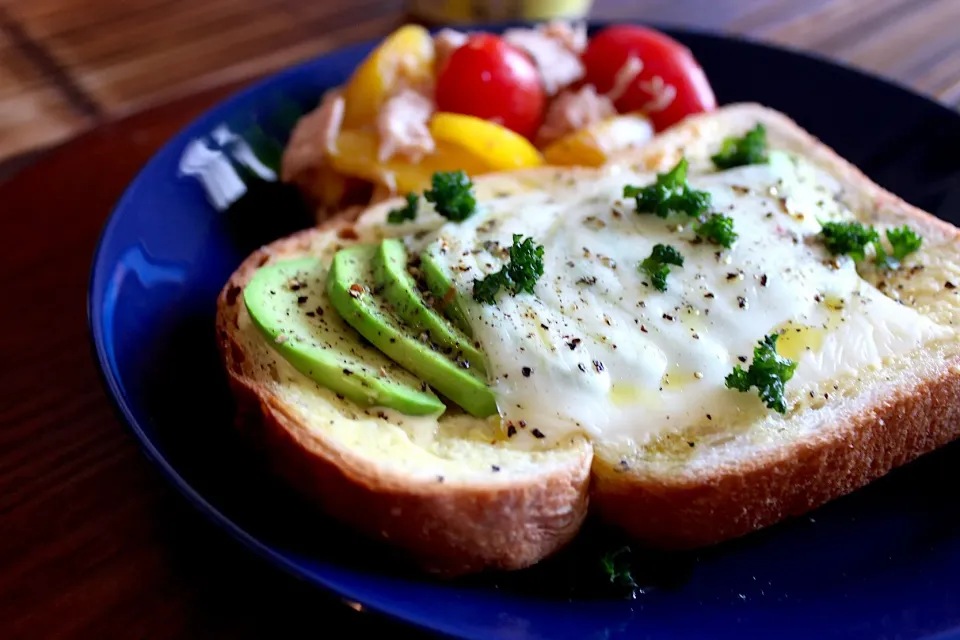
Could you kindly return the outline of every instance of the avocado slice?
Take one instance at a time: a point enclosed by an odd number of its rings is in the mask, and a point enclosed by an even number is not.
[[[485,374],[486,370],[483,355],[457,328],[428,305],[418,288],[415,280],[408,271],[408,254],[404,244],[399,238],[383,240],[373,258],[374,284],[407,327],[417,334],[427,332],[431,341],[435,343],[449,356],[460,362],[467,362],[470,368]]]
[[[497,410],[494,394],[484,380],[470,369],[465,368],[444,354],[437,345],[413,336],[412,330],[406,327],[394,311],[376,291],[373,279],[372,261],[377,249],[377,245],[356,245],[339,251],[334,257],[327,281],[327,295],[342,318],[390,358],[424,380],[438,391],[472,415],[482,417],[495,414]]]
[[[433,245],[422,253],[420,267],[428,289],[435,300],[435,306],[439,307],[443,314],[453,322],[457,328],[469,337],[473,337],[473,332],[452,281],[442,261],[437,257],[438,245]]]
[[[259,268],[243,291],[244,303],[253,322],[277,351],[297,370],[319,384],[364,407],[384,407],[394,409],[406,415],[441,415],[447,407],[424,383],[368,345],[356,331],[343,321],[331,304],[325,292],[327,270],[319,259],[304,258],[277,263]]]

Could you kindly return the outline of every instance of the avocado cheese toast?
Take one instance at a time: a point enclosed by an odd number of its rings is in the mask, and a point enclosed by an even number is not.
[[[413,220],[386,222],[398,199],[373,206],[354,219],[341,217],[271,244],[249,257],[226,284],[218,301],[218,337],[238,406],[238,424],[262,446],[275,469],[339,520],[401,549],[427,570],[449,574],[526,567],[555,552],[575,536],[588,511],[644,543],[670,548],[699,547],[739,536],[834,500],[960,434],[960,346],[956,334],[960,269],[956,229],[886,192],[785,116],[758,105],[737,103],[684,121],[601,169],[533,169],[478,178],[471,215],[451,217],[422,197]],[[257,289],[262,271],[304,261],[327,289],[291,279]],[[379,393],[344,391],[338,371]],[[383,267],[389,256],[407,265],[412,281]],[[357,272],[344,282],[343,259]],[[362,316],[350,316],[369,299]]]

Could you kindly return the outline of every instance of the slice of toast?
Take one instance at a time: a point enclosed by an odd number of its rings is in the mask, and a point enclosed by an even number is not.
[[[802,411],[788,419],[759,422],[735,433],[687,432],[630,452],[596,445],[591,509],[632,536],[658,546],[677,548],[702,546],[733,538],[803,513],[854,490],[960,435],[960,344],[954,338],[887,364],[881,371],[866,371],[838,387],[806,390],[811,397]],[[955,327],[960,321],[960,297],[953,285],[960,286],[960,235],[955,227],[916,208],[881,187],[781,113],[755,104],[736,104],[712,114],[691,118],[661,135],[644,148],[616,158],[614,162],[653,171],[666,170],[685,154],[693,171],[711,171],[710,159],[724,137],[742,134],[759,123],[764,124],[771,147],[801,154],[835,179],[835,193],[862,222],[876,225],[878,229],[908,224],[924,237],[923,247],[911,261],[911,269],[891,274],[867,268],[859,271],[867,281],[941,325]]]
[[[343,216],[270,245],[251,255],[225,284],[218,301],[217,330],[222,353],[238,403],[238,426],[264,449],[273,467],[335,518],[403,550],[425,569],[450,574],[526,567],[553,553],[574,537],[589,510],[638,539],[666,547],[691,547],[719,542],[799,514],[849,492],[960,435],[960,342],[946,339],[820,389],[796,389],[792,412],[730,428],[673,433],[641,445],[591,441],[574,435],[548,451],[519,447],[504,438],[496,420],[479,420],[449,410],[437,424],[412,419],[397,423],[343,401],[289,368],[255,330],[243,305],[242,289],[258,266],[289,257],[317,254],[329,260],[338,247],[436,227],[438,220],[428,217],[408,225],[385,225],[386,212],[400,203],[398,198],[370,207],[357,218]],[[476,179],[478,200],[590,177],[628,166],[648,172],[667,170],[684,154],[694,171],[711,171],[710,158],[727,135],[740,135],[759,122],[764,124],[772,147],[801,153],[827,175],[837,197],[859,217],[881,228],[908,223],[924,235],[924,245],[910,263],[921,266],[891,275],[864,268],[862,277],[941,326],[954,326],[960,310],[960,298],[952,283],[960,283],[960,258],[956,229],[883,190],[783,115],[758,105],[738,104],[683,121],[642,148],[615,159],[614,166],[594,170],[545,168]]]
[[[389,230],[381,224],[388,205],[368,209],[365,217],[379,216],[379,225],[353,224],[340,217],[262,248],[245,259],[218,296],[217,337],[237,402],[237,426],[263,452],[270,467],[329,514],[372,538],[383,540],[405,551],[422,569],[452,576],[491,568],[510,570],[529,566],[561,548],[575,536],[586,516],[592,449],[585,438],[575,438],[553,451],[529,452],[510,447],[495,421],[482,421],[449,409],[438,424],[410,418],[401,424],[375,411],[367,412],[301,375],[276,354],[254,327],[243,301],[242,289],[261,265],[312,254],[330,260],[337,249],[353,243],[378,239]]]

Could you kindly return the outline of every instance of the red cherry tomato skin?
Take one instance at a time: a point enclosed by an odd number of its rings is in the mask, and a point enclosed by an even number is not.
[[[546,99],[539,72],[528,56],[499,37],[491,34],[478,34],[470,37],[468,41],[450,55],[437,77],[435,96],[438,111],[466,114],[496,122],[528,138],[532,138],[542,122]]]
[[[585,81],[594,85],[599,93],[607,93],[614,85],[616,75],[632,54],[643,62],[643,69],[637,78],[614,103],[619,112],[645,110],[658,132],[692,114],[714,110],[717,105],[715,96],[703,70],[689,49],[664,33],[648,28],[635,25],[616,25],[601,30],[591,39],[582,57],[586,70]],[[673,86],[676,91],[675,97],[664,109],[648,109],[655,97],[649,90],[650,82],[660,77],[664,84]]]

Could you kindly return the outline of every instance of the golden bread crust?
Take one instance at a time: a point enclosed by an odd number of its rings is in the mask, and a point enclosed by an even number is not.
[[[631,536],[657,547],[677,549],[703,547],[734,538],[802,514],[864,486],[900,466],[960,437],[960,357],[942,366],[939,377],[921,381],[913,388],[900,390],[853,417],[847,425],[824,425],[808,438],[760,459],[751,459],[736,467],[713,468],[698,474],[617,473],[612,466],[592,478],[591,507],[601,518]]]
[[[440,480],[420,481],[386,471],[301,424],[276,395],[253,375],[241,345],[235,338],[242,289],[258,267],[272,257],[302,253],[310,244],[310,237],[337,226],[349,237],[349,224],[334,219],[319,229],[309,229],[280,240],[255,252],[239,267],[222,290],[218,299],[217,338],[237,403],[236,425],[245,438],[264,454],[268,466],[329,515],[370,538],[386,541],[407,553],[414,564],[428,571],[450,576],[492,569],[512,570],[530,566],[562,548],[576,535],[587,513],[591,450],[586,447],[574,465],[540,474],[535,482],[491,483],[454,483]]]

